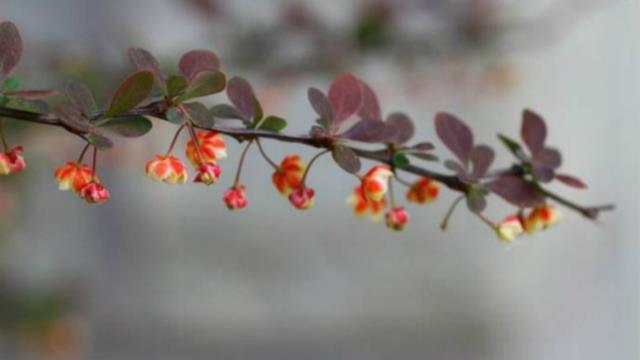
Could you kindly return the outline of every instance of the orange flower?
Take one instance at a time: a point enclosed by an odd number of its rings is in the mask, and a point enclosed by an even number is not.
[[[170,184],[182,184],[186,183],[188,177],[187,170],[181,160],[174,156],[170,155],[164,156],[156,155],[155,159],[149,161],[146,166],[145,170],[148,177],[156,181],[161,181]]]
[[[299,155],[289,155],[283,159],[279,167],[272,175],[272,180],[277,189],[282,195],[287,196],[296,188],[300,187],[302,179],[305,173],[306,165]]]
[[[403,230],[405,226],[409,220],[409,215],[407,211],[406,211],[404,207],[397,207],[388,211],[385,216],[386,222],[386,226],[394,230],[399,231]]]
[[[387,193],[389,180],[393,175],[393,173],[387,165],[379,165],[374,167],[363,177],[361,186],[364,197],[372,201],[377,202],[381,201]]]
[[[435,200],[438,196],[440,187],[439,183],[429,178],[422,177],[412,185],[409,189],[406,194],[407,200],[412,203],[423,204],[429,203]]]
[[[312,188],[300,187],[291,192],[288,197],[293,206],[301,210],[305,210],[310,208],[314,206],[315,202],[315,192]]]
[[[224,139],[215,131],[198,131],[196,135],[198,142],[202,159],[200,159],[195,144],[192,139],[188,141],[186,148],[186,156],[195,167],[202,163],[211,162],[217,160],[227,158],[227,151]]]
[[[59,190],[64,191],[72,190],[78,193],[86,185],[93,180],[97,180],[93,171],[89,166],[72,161],[68,161],[65,165],[57,169],[54,174],[55,179],[58,184]]]
[[[227,190],[223,198],[223,200],[229,210],[234,210],[241,209],[245,208],[248,204],[248,200],[245,193],[245,187],[242,185],[237,185]]]
[[[19,146],[0,154],[0,175],[7,175],[21,172],[26,168],[26,163],[22,155],[23,151],[23,147]]]
[[[198,167],[198,171],[194,180],[194,182],[198,183],[202,183],[206,185],[210,185],[214,183],[220,178],[221,172],[220,166],[213,162],[207,162],[209,163],[204,163]]]
[[[101,204],[105,202],[109,199],[110,195],[109,191],[98,181],[92,181],[80,189],[79,193],[80,197],[90,204]]]
[[[524,225],[525,230],[529,233],[533,233],[537,231],[545,229],[557,223],[561,219],[562,215],[556,208],[550,205],[545,204],[534,208],[526,219]]]
[[[371,200],[365,197],[363,191],[362,186],[359,186],[354,189],[352,193],[347,200],[347,203],[353,206],[353,210],[358,217],[363,217],[369,215],[371,219],[375,221],[379,221],[382,217],[383,212],[386,206],[386,199],[384,198],[378,201]]]
[[[524,233],[524,230],[521,219],[518,215],[512,215],[507,217],[496,225],[496,233],[499,239],[504,242],[512,242],[516,238],[520,236]]]

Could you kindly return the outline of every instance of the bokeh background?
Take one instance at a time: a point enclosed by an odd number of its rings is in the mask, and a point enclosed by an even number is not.
[[[343,201],[355,183],[324,157],[313,171],[311,183],[321,195],[313,211],[298,213],[272,189],[269,167],[253,152],[244,175],[252,206],[243,212],[228,213],[220,199],[238,160],[238,144],[229,140],[231,158],[222,163],[225,179],[212,188],[192,185],[172,187],[150,182],[143,175],[143,164],[154,154],[166,150],[173,128],[160,122],[143,141],[118,140],[116,149],[103,157],[102,178],[112,192],[112,200],[100,207],[88,207],[69,194],[57,191],[51,175],[54,168],[77,155],[83,145],[60,130],[11,123],[12,141],[26,146],[29,166],[23,175],[0,179],[0,359],[512,359],[640,359],[638,256],[640,233],[640,163],[638,159],[640,76],[640,3],[636,0],[591,1],[579,0],[400,0],[396,1],[140,0],[1,0],[0,20],[13,20],[22,32],[26,52],[17,73],[26,87],[59,87],[72,78],[87,82],[103,103],[129,68],[125,50],[132,46],[149,48],[170,71],[183,51],[207,47],[220,54],[226,74],[242,74],[253,83],[268,112],[289,118],[291,133],[305,133],[314,119],[305,95],[307,86],[326,87],[334,75],[348,69],[370,82],[380,95],[385,112],[403,109],[417,121],[419,140],[434,140],[432,120],[438,110],[452,111],[474,127],[477,138],[498,148],[495,133],[518,134],[521,110],[527,106],[544,115],[550,129],[549,143],[563,149],[563,169],[583,177],[591,188],[585,192],[554,185],[554,189],[586,205],[614,201],[618,209],[593,224],[566,210],[562,224],[534,237],[526,237],[507,247],[465,210],[455,213],[450,231],[442,234],[437,226],[455,195],[446,191],[434,205],[410,209],[414,218],[404,233],[391,233],[380,224],[357,220]],[[296,151],[308,158],[312,151],[266,141],[265,148],[275,159]],[[510,209],[495,198],[488,212],[495,218],[503,217]],[[502,150],[497,162],[508,165],[509,158]],[[227,100],[222,95],[207,100],[211,105]]]

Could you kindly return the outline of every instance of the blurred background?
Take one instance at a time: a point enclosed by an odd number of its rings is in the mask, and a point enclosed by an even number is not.
[[[445,190],[434,205],[410,208],[412,221],[403,233],[391,233],[382,225],[356,219],[344,200],[354,185],[353,179],[339,171],[328,157],[319,161],[309,180],[320,194],[314,210],[298,213],[272,188],[269,166],[252,152],[244,174],[251,206],[242,212],[228,213],[219,198],[231,181],[238,156],[239,145],[229,139],[230,158],[222,163],[224,179],[211,188],[189,184],[178,188],[151,182],[142,175],[145,161],[166,149],[174,127],[160,122],[142,141],[118,140],[116,149],[103,156],[101,179],[111,189],[112,199],[101,207],[86,206],[68,193],[58,192],[51,176],[54,168],[77,156],[83,144],[60,130],[11,122],[11,142],[26,146],[27,172],[0,180],[0,359],[479,359],[640,359],[639,267],[640,163],[637,158],[638,111],[640,91],[640,1],[541,0],[531,1],[499,0],[292,1],[264,0],[0,0],[0,20],[14,20],[22,34],[26,52],[16,74],[27,88],[61,88],[70,78],[87,82],[104,105],[119,80],[132,68],[125,57],[127,47],[143,47],[155,53],[170,74],[183,51],[207,47],[221,55],[224,73],[245,76],[253,83],[268,113],[287,117],[290,133],[305,133],[315,118],[305,98],[308,85],[326,89],[332,77],[345,70],[353,71],[377,89],[385,113],[402,109],[413,117],[419,129],[416,140],[435,140],[432,119],[438,110],[456,113],[474,128],[477,139],[499,149],[498,164],[508,165],[511,158],[498,148],[495,133],[518,134],[522,108],[531,107],[546,117],[550,131],[548,143],[562,148],[565,171],[581,176],[591,187],[587,192],[554,185],[553,189],[584,204],[616,202],[618,209],[593,224],[568,211],[559,226],[507,246],[496,241],[494,234],[465,210],[455,213],[449,232],[441,233],[438,225],[455,195]],[[308,159],[313,151],[266,141],[264,146],[274,159],[297,151]],[[498,220],[511,209],[494,198],[488,213]],[[223,94],[206,100],[211,104],[227,101]],[[441,158],[449,156],[436,141]]]

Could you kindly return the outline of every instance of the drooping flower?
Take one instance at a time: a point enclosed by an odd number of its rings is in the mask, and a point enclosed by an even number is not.
[[[426,204],[431,202],[438,198],[440,186],[439,183],[432,179],[423,177],[417,181],[407,190],[406,197],[409,202],[420,204]]]
[[[72,161],[68,161],[65,165],[56,169],[54,175],[55,179],[58,184],[59,190],[64,191],[72,190],[78,193],[86,185],[93,180],[97,180],[93,171],[88,165],[83,164]]]
[[[109,199],[110,195],[109,191],[99,182],[94,180],[90,182],[80,189],[79,194],[80,197],[90,204],[101,204],[105,202]]]
[[[315,202],[315,192],[313,189],[305,187],[299,187],[291,192],[288,197],[292,205],[298,209],[303,210],[309,209],[314,206]]]
[[[363,196],[374,202],[382,200],[388,191],[388,184],[389,180],[393,175],[393,173],[387,165],[379,165],[374,167],[363,177],[361,186],[362,188]]]
[[[387,212],[385,216],[386,223],[387,227],[394,230],[399,231],[403,230],[405,226],[409,220],[409,215],[407,211],[406,211],[404,207],[395,207]]]
[[[244,209],[248,204],[248,200],[245,193],[245,186],[241,185],[236,185],[225,192],[223,199],[228,209],[231,210]]]
[[[23,146],[18,146],[4,153],[0,153],[0,175],[7,175],[22,172],[26,167],[26,163],[22,155],[23,153]]]
[[[296,190],[300,185],[306,169],[306,165],[299,155],[290,155],[285,157],[276,171],[272,175],[272,180],[277,189],[283,196],[288,196],[295,188]]]
[[[359,186],[354,189],[352,193],[347,199],[347,203],[353,206],[354,213],[359,217],[363,217],[369,215],[373,221],[377,221],[381,220],[383,212],[385,208],[387,203],[386,198],[382,198],[381,200],[377,201],[372,200],[364,196],[362,186]]]
[[[202,163],[198,168],[197,173],[193,182],[200,183],[207,185],[210,185],[214,183],[219,179],[221,174],[221,170],[220,166],[213,162]]]
[[[523,234],[524,230],[521,218],[516,215],[512,215],[507,217],[496,225],[496,233],[499,239],[504,242],[511,242],[515,239]]]
[[[545,204],[534,208],[526,219],[524,225],[525,230],[529,233],[533,233],[537,231],[545,229],[557,223],[561,219],[562,215],[559,210],[554,207],[550,205]]]
[[[180,159],[172,155],[162,156],[157,154],[154,159],[149,161],[146,165],[145,171],[148,177],[156,181],[161,181],[170,184],[182,184],[186,183],[188,176],[186,168]]]
[[[227,151],[225,142],[221,135],[214,131],[199,131],[195,133],[198,141],[200,152],[199,152],[192,138],[188,141],[185,152],[187,157],[194,166],[197,166],[203,163],[211,162],[217,160],[227,158]],[[202,156],[202,160],[199,155],[199,154]]]

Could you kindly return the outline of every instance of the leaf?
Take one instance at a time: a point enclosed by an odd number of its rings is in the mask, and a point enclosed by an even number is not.
[[[334,114],[330,103],[328,99],[323,92],[315,88],[308,88],[308,99],[314,110],[317,114],[329,124],[333,121]],[[328,129],[328,125],[324,127]]]
[[[123,113],[133,108],[148,98],[152,90],[154,82],[154,78],[152,72],[144,70],[145,71],[139,71],[132,74],[122,81],[112,98],[111,104],[106,114],[107,117],[114,117]]]
[[[361,118],[365,119],[382,120],[382,116],[380,107],[378,99],[375,93],[372,89],[368,84],[361,80],[360,83],[362,88],[363,102],[358,114]]]
[[[537,166],[543,166],[552,169],[556,169],[560,167],[562,163],[562,158],[561,153],[557,150],[550,148],[544,148],[533,157],[533,163]]]
[[[555,174],[555,179],[559,181],[568,186],[579,189],[586,189],[587,185],[580,179],[576,177],[570,175],[564,174]]]
[[[128,116],[122,117],[108,118],[100,121],[98,127],[103,130],[114,134],[129,138],[134,138],[142,136],[149,132],[152,128],[152,122],[147,118],[143,116]]]
[[[524,142],[534,157],[541,151],[544,149],[544,145],[547,134],[546,126],[543,119],[537,114],[527,109],[523,113],[523,119],[521,131],[521,135]]]
[[[328,94],[328,99],[334,112],[334,116],[332,120],[332,126],[337,126],[351,116],[357,113],[363,104],[363,91],[360,80],[350,73],[344,73],[335,79],[330,88]]]
[[[75,130],[82,132],[87,132],[91,128],[91,124],[89,122],[77,108],[69,103],[63,103],[54,109],[54,113],[58,116],[61,122],[68,127]]]
[[[326,137],[328,134],[326,128],[319,126],[314,126],[316,125],[312,126],[309,132],[309,136],[310,136],[313,138],[319,138]]]
[[[195,125],[207,129],[211,129],[214,125],[214,119],[212,115],[209,111],[206,106],[201,103],[197,102],[193,102],[182,105],[187,111],[191,119]]]
[[[361,168],[361,164],[360,159],[356,153],[351,149],[345,146],[341,145],[335,145],[332,151],[332,156],[335,162],[344,170],[349,173],[354,174],[358,173]]]
[[[544,183],[548,183],[552,181],[554,179],[555,175],[554,169],[548,167],[542,166],[536,166],[534,165],[532,169],[532,173],[535,179],[539,181]]]
[[[429,153],[421,152],[417,152],[407,151],[406,153],[411,156],[427,161],[439,161],[439,159],[436,155]]]
[[[254,114],[253,119],[254,117],[254,123],[256,124],[262,120],[264,116],[263,110],[261,105],[259,101],[255,95],[253,97],[253,104]]]
[[[220,68],[220,60],[216,54],[208,50],[193,50],[184,54],[181,58],[178,65],[180,73],[188,79],[192,79],[200,73],[205,71],[212,72],[218,72]]]
[[[0,23],[0,81],[4,79],[13,69],[19,62],[22,54],[23,48],[22,40],[18,30],[14,23],[8,21]]]
[[[411,149],[418,150],[416,151],[424,152],[431,151],[435,149],[435,146],[430,142],[422,142],[412,146]]]
[[[73,105],[82,112],[85,116],[90,117],[91,113],[95,106],[95,101],[91,92],[85,85],[79,82],[75,81],[71,81],[66,84],[65,92],[66,96],[72,105]]]
[[[173,107],[169,109],[168,109],[166,113],[166,119],[170,122],[177,125],[181,125],[184,121],[183,115],[177,108]]]
[[[185,92],[189,85],[189,81],[184,76],[178,75],[172,75],[167,79],[166,84],[167,92],[169,97],[172,98],[182,95]]]
[[[467,206],[469,210],[475,213],[479,213],[483,212],[486,208],[487,204],[485,196],[479,190],[473,189],[466,194],[466,200]]]
[[[521,161],[528,161],[528,156],[524,152],[521,145],[516,141],[502,134],[499,134],[498,137],[503,144],[515,157]]]
[[[98,149],[101,150],[108,149],[113,147],[113,142],[108,138],[101,134],[94,132],[87,134],[86,138],[87,138],[88,142]]]
[[[408,167],[410,165],[410,161],[406,154],[400,153],[396,153],[393,158],[392,161],[394,167],[401,169]]]
[[[214,72],[205,71],[200,73],[192,80],[184,94],[178,97],[175,101],[182,102],[195,98],[207,96],[218,93],[224,90],[226,83],[226,78],[224,74],[218,71]]]
[[[254,100],[255,94],[249,82],[242,78],[238,77],[234,77],[228,81],[226,92],[229,99],[243,117],[247,120],[253,119],[255,113],[254,104]]]
[[[165,83],[165,77],[163,73],[160,69],[158,62],[152,54],[146,50],[139,48],[131,48],[128,52],[129,57],[132,62],[138,71],[146,70],[152,72],[155,82],[156,86],[161,89],[163,93],[166,93],[167,91]]]
[[[279,117],[273,116],[269,116],[262,121],[257,129],[262,130],[274,132],[278,132],[285,128],[287,124],[286,120],[283,119]]]
[[[368,143],[376,143],[384,141],[384,135],[386,128],[386,126],[384,122],[377,120],[372,120],[366,119],[358,122],[344,133],[339,136],[347,139],[357,141]]]
[[[4,81],[2,85],[3,90],[15,90],[19,88],[20,86],[20,82],[17,78],[13,77],[7,77]]]
[[[387,142],[396,144],[400,145],[405,143],[411,139],[415,133],[415,129],[412,121],[406,114],[402,113],[393,113],[387,117],[386,122],[388,129],[385,131],[393,133],[392,135],[385,138]]]
[[[470,155],[470,160],[473,166],[471,174],[472,177],[477,179],[483,177],[487,172],[492,164],[494,160],[495,156],[493,149],[488,146],[484,145],[475,146]]]
[[[544,197],[537,189],[535,185],[520,178],[515,176],[503,176],[485,184],[485,188],[501,197],[513,205],[519,207],[529,207],[534,206],[544,201]]]
[[[461,121],[453,115],[446,113],[437,113],[435,120],[436,132],[438,136],[448,149],[466,166],[473,146],[473,135],[470,129]]]
[[[58,92],[54,90],[20,90],[18,91],[9,91],[5,92],[5,95],[22,99],[27,100],[39,100],[54,96],[58,94]]]
[[[243,116],[238,111],[235,107],[227,104],[220,104],[215,106],[210,109],[211,114],[216,118],[226,119],[230,119],[245,120]]]

